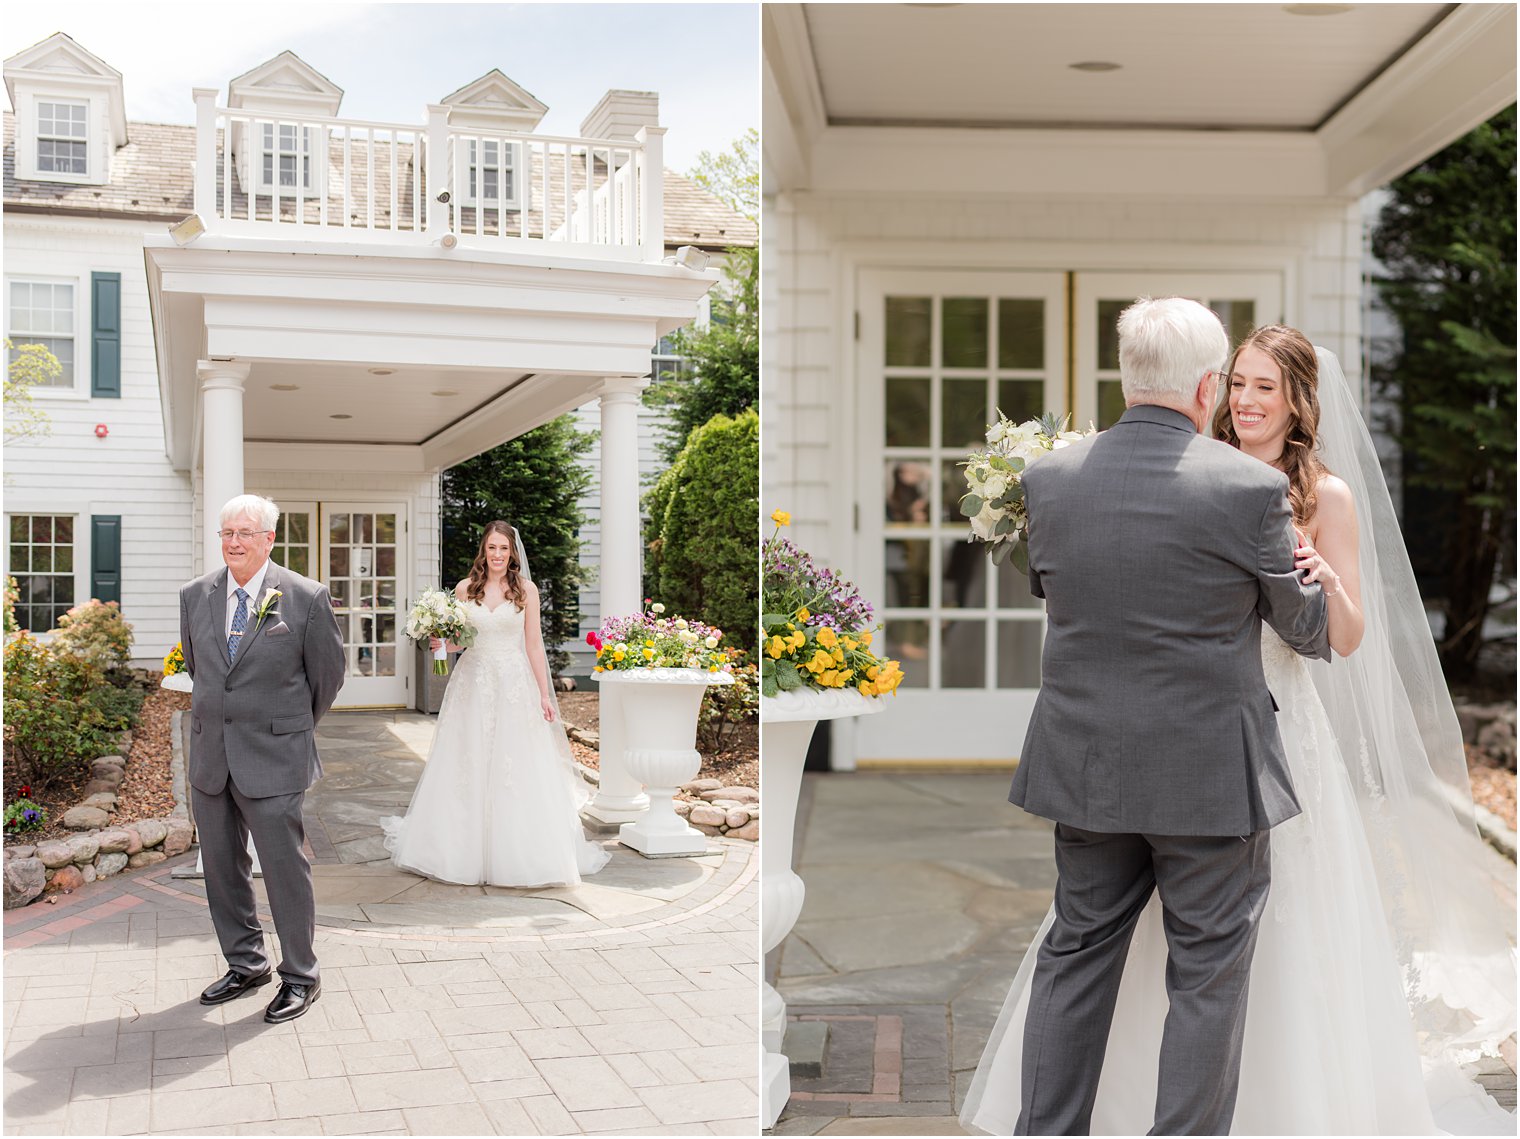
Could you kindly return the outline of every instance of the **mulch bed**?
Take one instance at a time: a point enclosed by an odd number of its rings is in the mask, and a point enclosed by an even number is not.
[[[720,779],[724,786],[745,786],[759,791],[759,730],[756,722],[732,726],[725,738],[726,747],[722,753],[716,755],[704,752],[698,778]],[[598,732],[598,698],[595,692],[557,693],[562,714],[567,724],[586,731]],[[599,769],[597,751],[571,740],[571,748],[577,760],[591,769]],[[700,797],[694,793],[682,791],[679,797],[695,801]]]
[[[1474,801],[1503,820],[1511,830],[1516,830],[1517,812],[1517,773],[1509,770],[1476,747],[1468,745],[1466,749],[1469,775]]]
[[[174,807],[170,771],[170,721],[173,710],[189,710],[191,697],[186,693],[169,692],[156,686],[147,692],[137,726],[132,730],[133,741],[112,822],[119,825],[149,818],[168,817]],[[87,761],[97,757],[89,756],[78,771],[64,773],[39,793],[34,786],[33,800],[45,808],[49,822],[43,828],[5,836],[5,844],[35,844],[40,841],[63,838],[75,833],[62,827],[57,820],[84,798],[83,787],[91,779]],[[23,781],[8,762],[3,773],[7,801],[17,798]],[[155,686],[160,676],[154,673]]]

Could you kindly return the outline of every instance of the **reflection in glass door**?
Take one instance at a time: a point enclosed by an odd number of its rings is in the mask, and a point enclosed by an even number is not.
[[[1186,296],[1200,301],[1221,316],[1233,347],[1255,326],[1281,320],[1283,285],[1279,274],[1202,273],[1198,274],[1119,274],[1077,273],[1075,299],[1076,422],[1084,428],[1090,421],[1105,430],[1121,417],[1125,409],[1119,377],[1117,318],[1138,297]]]
[[[403,574],[405,530],[404,507],[392,504],[323,503],[321,511],[322,567],[344,643],[346,658],[346,678],[338,701],[344,706],[401,705],[408,702],[409,654],[401,645],[402,607],[405,603]]]
[[[1012,759],[1039,681],[1044,609],[1029,593],[1026,578],[1009,567],[993,568],[981,548],[968,542],[969,526],[957,507],[965,485],[959,464],[970,450],[984,445],[986,428],[1000,410],[1015,421],[1065,409],[1064,274],[899,271],[867,274],[862,279],[860,452],[864,460],[859,544],[861,582],[881,603],[881,649],[901,663],[906,678],[899,692],[900,716],[864,718],[859,724],[858,754],[867,759]]]

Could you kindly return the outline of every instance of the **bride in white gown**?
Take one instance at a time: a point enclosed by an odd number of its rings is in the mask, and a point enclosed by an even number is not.
[[[445,693],[429,758],[404,818],[380,819],[394,865],[443,882],[521,887],[573,886],[606,864],[609,853],[586,839],[577,813],[589,795],[576,770],[552,689],[540,628],[540,602],[515,528],[498,520],[487,525],[469,577],[454,590],[477,629],[476,641],[458,662]]]
[[[1294,330],[1272,325],[1247,337],[1231,366],[1231,391],[1215,422],[1217,436],[1289,472],[1296,521],[1306,538],[1299,565],[1320,581],[1330,599],[1332,663],[1309,662],[1264,628],[1262,646],[1265,677],[1279,707],[1278,723],[1302,813],[1272,830],[1272,883],[1252,966],[1233,1134],[1515,1134],[1515,1121],[1458,1067],[1487,1052],[1514,1031],[1514,958],[1497,901],[1481,873],[1461,741],[1372,445],[1337,361]],[[1144,1134],[1153,1125],[1158,1054],[1168,1005],[1164,977],[1168,949],[1155,896],[1133,929],[1091,1123],[1093,1134]],[[960,1120],[974,1131],[1012,1135],[1019,1113],[1024,1022],[1036,952],[1052,923],[1048,914],[1019,969],[969,1089]]]

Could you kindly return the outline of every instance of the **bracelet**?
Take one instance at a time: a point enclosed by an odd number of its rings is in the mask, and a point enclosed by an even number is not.
[[[1325,592],[1326,599],[1339,595],[1342,591],[1341,582],[1338,576],[1335,580],[1336,587],[1335,592]]]

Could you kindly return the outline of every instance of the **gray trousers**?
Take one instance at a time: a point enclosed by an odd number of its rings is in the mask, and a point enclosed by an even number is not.
[[[231,968],[248,975],[264,972],[269,966],[257,913],[247,842],[250,832],[257,851],[282,955],[277,971],[283,980],[299,984],[316,983],[319,973],[313,945],[315,933],[315,909],[311,867],[303,849],[305,840],[302,812],[304,793],[257,798],[245,797],[229,778],[222,792],[214,795],[192,788],[194,817],[198,832],[210,912],[223,954]]]
[[[1159,890],[1169,951],[1165,982],[1170,1004],[1161,1045],[1153,1135],[1225,1135],[1229,1132],[1236,1100],[1251,961],[1270,883],[1270,832],[1263,830],[1242,838],[1097,833],[1057,824],[1054,841],[1058,873],[1054,923],[1038,952],[1025,1027],[1018,1135],[1088,1135],[1116,999],[1134,925],[1154,890]]]

